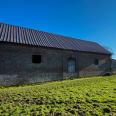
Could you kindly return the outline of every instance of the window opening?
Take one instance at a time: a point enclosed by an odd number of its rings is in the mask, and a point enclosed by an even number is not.
[[[98,59],[94,59],[94,65],[98,65]]]
[[[32,62],[35,63],[41,63],[41,55],[32,55]]]

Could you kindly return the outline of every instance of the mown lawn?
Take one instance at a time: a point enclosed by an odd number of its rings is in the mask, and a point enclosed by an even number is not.
[[[55,82],[51,82],[40,85],[29,86],[21,87],[15,87],[0,89],[0,115],[3,116],[26,116],[24,115],[33,116],[74,116],[88,116],[92,115],[97,116],[116,116],[116,75],[114,76],[97,77],[87,78],[77,79],[71,80],[67,80]]]

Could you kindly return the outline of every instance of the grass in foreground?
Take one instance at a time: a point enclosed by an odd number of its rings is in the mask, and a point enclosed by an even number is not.
[[[115,76],[99,77],[86,78],[70,80],[65,80],[61,82],[53,82],[47,83],[40,85],[29,86],[21,87],[13,87],[4,89],[0,89],[0,115],[3,116],[26,116],[24,115],[33,116],[59,116],[57,115],[64,116],[74,116],[78,115],[83,116],[88,116],[92,115],[97,116],[104,116],[102,115],[109,116],[115,116],[116,114],[116,74]]]

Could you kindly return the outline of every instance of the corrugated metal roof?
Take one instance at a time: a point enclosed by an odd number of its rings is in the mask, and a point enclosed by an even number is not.
[[[46,32],[30,29],[22,27],[12,25],[3,23],[0,23],[0,41],[12,42],[19,43],[34,45],[41,46],[51,47],[65,49],[75,50],[82,51],[95,52],[100,53],[111,54],[111,53],[98,44],[99,43],[87,41],[79,39],[77,39],[69,37],[59,35]]]

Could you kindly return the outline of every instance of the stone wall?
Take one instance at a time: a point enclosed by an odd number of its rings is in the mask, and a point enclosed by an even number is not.
[[[88,53],[79,53],[81,54],[79,58],[80,59],[79,61],[79,65],[80,69],[79,70],[80,76],[84,77],[89,76],[98,76],[103,75],[107,72],[110,72],[111,68],[110,70],[111,64],[110,57],[109,55],[105,55],[104,53],[104,55],[102,54]],[[98,59],[98,65],[95,65],[94,63],[94,59]]]
[[[17,84],[30,83],[40,82],[56,80],[64,79],[81,77],[94,76],[98,76],[110,71],[110,63],[111,65],[110,59],[110,55],[100,54],[96,53],[82,52],[71,50],[66,50],[53,48],[37,46],[20,44],[10,43],[0,42],[0,86],[8,86]],[[75,67],[75,73],[71,74],[68,73],[68,58],[74,58],[76,62]],[[34,55],[35,54],[42,55],[42,62],[38,64],[32,63],[32,55]],[[96,59],[96,57],[99,61],[99,65],[94,65],[94,59]]]
[[[62,73],[62,50],[49,48],[41,47],[26,45],[17,44],[9,43],[1,43],[0,46],[0,85],[8,85],[26,83],[32,83],[39,82],[50,81],[55,80],[62,79],[63,74]],[[35,54],[42,55],[42,62],[38,64],[32,63],[32,55]]]
[[[79,77],[84,77],[97,76],[104,75],[106,73],[111,71],[111,64],[110,55],[94,53],[85,52],[81,52],[68,50],[64,50],[63,53],[64,60],[63,63],[64,63],[63,65],[65,66],[63,72],[66,75],[65,71],[66,73],[68,69],[67,61],[68,63],[67,59],[68,57],[72,57],[76,59],[76,72],[77,72]],[[98,65],[94,65],[94,59],[98,59]]]

